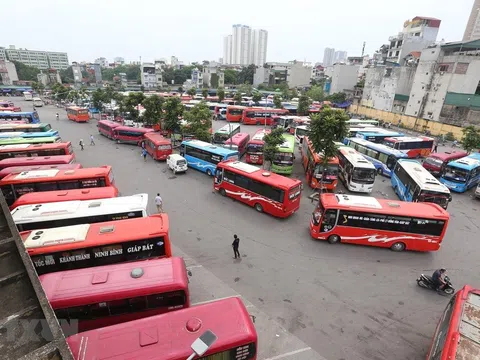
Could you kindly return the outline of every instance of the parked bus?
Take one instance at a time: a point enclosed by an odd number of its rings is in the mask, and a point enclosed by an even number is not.
[[[284,109],[262,108],[251,107],[249,108],[245,108],[243,112],[242,119],[243,124],[250,125],[264,125],[271,126],[273,122],[272,120],[272,116],[277,115],[287,115],[289,110]]]
[[[285,130],[286,131],[288,131],[294,121],[295,117],[297,116],[280,116],[278,114],[271,116],[271,128],[273,129],[277,128],[281,128]]]
[[[59,155],[55,156],[47,156],[25,157],[17,157],[0,160],[0,169],[14,167],[29,166],[50,165],[67,164],[71,164],[75,163],[75,157],[72,155]]]
[[[390,177],[393,170],[398,159],[404,159],[409,157],[405,153],[388,147],[385,145],[375,143],[355,137],[353,138],[348,138],[345,144],[353,148],[363,155],[367,159],[373,163],[376,169],[378,174]]]
[[[82,165],[77,163],[70,164],[57,164],[47,165],[27,166],[23,166],[7,167],[1,170],[0,171],[0,180],[9,175],[16,173],[16,174],[29,171],[40,170],[49,170],[53,169],[62,170],[74,170],[82,168]]]
[[[18,173],[20,174],[11,174],[0,180],[0,187],[8,205],[12,204],[22,195],[32,192],[79,189],[97,187],[114,186],[114,180],[111,166],[104,166],[93,168],[84,168],[76,170],[40,170]]]
[[[9,207],[12,210],[20,206],[36,204],[44,204],[54,202],[69,201],[80,200],[84,201],[98,199],[114,198],[119,195],[117,187],[111,186],[105,186],[107,187],[66,190],[52,191],[33,192],[22,195]]]
[[[336,189],[338,181],[339,162],[337,156],[328,160],[328,165],[324,172],[323,161],[323,156],[315,152],[312,145],[307,136],[305,136],[303,140],[301,148],[302,158],[302,162],[306,175],[306,181],[309,186],[314,189],[323,189],[332,191]],[[322,173],[323,177],[323,182],[322,179]]]
[[[217,164],[222,161],[229,160],[238,160],[238,151],[231,150],[220,147],[198,140],[186,140],[181,143],[180,151],[180,155],[184,157],[187,161],[188,166],[206,173],[207,175],[212,176],[214,175]]]
[[[440,181],[444,184],[451,190],[457,192],[464,192],[471,188],[476,186],[480,181],[480,153],[473,153],[465,157],[449,162],[445,168],[440,179]]]
[[[412,202],[430,202],[435,203],[447,210],[448,204],[452,199],[449,189],[429,173],[426,169],[422,167],[421,163],[412,159],[401,159],[397,161],[391,179],[392,187],[401,200]]]
[[[11,101],[0,100],[0,110],[2,110],[4,108],[19,108],[20,110],[18,111],[21,111],[21,109],[20,107],[15,107],[14,103]]]
[[[33,96],[31,92],[25,91],[27,92],[23,92],[24,100],[27,101],[33,101]]]
[[[369,133],[373,133],[382,132],[383,130],[384,129],[373,127],[361,127],[356,126],[352,127],[349,127],[348,130],[348,137],[356,137],[356,134],[359,132],[363,132],[368,131]]]
[[[10,124],[0,124],[0,134],[6,132],[15,132],[28,133],[32,132],[36,133],[41,132],[46,132],[53,131],[51,125],[49,124],[44,123],[26,124],[17,124],[14,123]]]
[[[434,146],[434,139],[430,137],[413,137],[405,136],[403,137],[391,137],[385,138],[383,144],[387,146],[401,151],[407,154],[408,158],[417,158],[429,156],[432,151]]]
[[[38,144],[26,144],[6,145],[0,146],[0,160],[17,157],[30,157],[45,156],[68,155],[74,155],[73,148],[70,142],[64,142],[62,143]]]
[[[0,139],[22,138],[27,139],[35,138],[54,137],[59,137],[59,134],[57,130],[49,130],[51,131],[43,132],[0,132]]]
[[[68,322],[78,321],[78,331],[81,332],[113,325],[156,315],[184,308],[188,308],[190,304],[187,272],[184,260],[178,257],[161,259],[152,259],[148,261],[140,261],[51,273],[40,276],[40,280],[48,300],[58,319],[64,320]],[[66,336],[72,335],[77,332],[65,327]]]
[[[145,134],[154,131],[153,129],[138,127],[118,126],[113,129],[113,139],[120,143],[125,143],[138,145],[142,140]]]
[[[417,251],[434,251],[438,250],[446,232],[449,220],[449,214],[437,204],[429,203],[417,203],[380,199],[364,196],[343,195],[331,194],[321,194],[318,207],[313,213],[310,225],[311,236],[315,239],[328,240],[331,244],[340,242],[389,248],[394,251],[412,250]]]
[[[106,265],[152,258],[171,257],[171,247],[168,235],[168,218],[166,214],[158,214],[146,217],[100,223],[75,225],[50,229],[28,231],[20,233],[27,251],[31,258],[38,275],[54,272]]]
[[[66,107],[67,116],[69,120],[77,122],[88,122],[90,118],[87,108],[84,108],[76,106]]]
[[[273,161],[271,165],[271,171],[275,173],[289,175],[293,172],[293,162],[295,158],[294,152],[295,146],[295,139],[293,135],[287,134],[283,134],[284,143],[277,147],[278,150],[275,155]]]
[[[231,122],[241,122],[243,114],[243,110],[247,107],[244,106],[231,105],[227,106],[226,117],[226,121]]]
[[[37,112],[35,111],[31,111],[33,112],[0,112],[0,121],[7,123],[12,122],[21,122],[27,124],[33,124],[40,123],[40,120]]]
[[[476,359],[480,358],[480,346],[478,340],[478,335],[480,332],[480,314],[478,310],[480,302],[480,289],[476,289],[466,284],[462,289],[457,292],[449,301],[439,321],[434,333],[432,343],[426,358],[428,360],[463,360]]]
[[[150,155],[151,155],[154,160],[165,160],[173,152],[172,147],[171,140],[162,136],[158,133],[154,132],[148,132],[144,134],[143,140],[145,148]]]
[[[260,165],[263,164],[263,155],[264,139],[265,135],[270,134],[271,130],[269,129],[259,129],[250,140],[247,144],[245,161],[248,163]]]
[[[226,161],[218,164],[215,175],[214,184],[214,189],[219,192],[222,196],[228,196],[233,198],[255,208],[259,212],[264,212],[276,217],[285,218],[291,215],[299,209],[302,186],[301,180],[288,178],[264,170],[252,165],[237,161]]]
[[[215,131],[215,132],[213,136],[213,143],[216,144],[223,144],[230,138],[241,131],[240,124],[228,124]]]
[[[44,144],[59,143],[63,140],[58,136],[46,136],[48,137],[26,138],[22,137],[18,137],[0,138],[0,146],[9,145],[33,144]]]
[[[362,131],[360,131],[356,133],[356,137],[362,139],[376,143],[380,143],[380,144],[384,142],[386,138],[397,137],[401,137],[406,136],[402,133],[396,132],[388,130],[381,129],[371,130],[367,128]]]
[[[378,126],[379,122],[377,120],[369,119],[351,119],[347,121],[346,122],[348,126],[360,127],[366,125]]]
[[[19,231],[24,231],[68,226],[82,224],[88,224],[128,219],[148,216],[147,210],[148,204],[148,194],[137,194],[131,196],[119,197],[106,199],[66,201],[51,203],[44,203],[21,206],[12,211],[12,217]]]
[[[443,172],[446,165],[450,162],[464,157],[468,155],[468,153],[464,151],[451,151],[453,152],[436,153],[432,153],[424,160],[422,164],[424,168],[428,170],[432,175],[436,176],[440,176]]]
[[[352,148],[350,147],[342,146],[338,148],[337,155],[339,163],[339,176],[348,190],[353,192],[370,193],[372,192],[375,179],[376,171],[375,166],[362,155]]]
[[[311,121],[310,117],[306,116],[298,116],[294,118],[292,122],[287,129],[287,133],[288,132],[293,135],[295,134],[295,130],[296,128],[301,126],[305,127],[309,129]]]
[[[67,338],[67,342],[75,359],[88,360],[97,360],[100,354],[104,359],[167,360],[178,360],[193,359],[192,355],[191,344],[207,330],[213,331],[217,338],[206,352],[200,357],[195,357],[200,360],[256,360],[258,351],[257,346],[258,336],[252,320],[245,306],[239,297],[231,297],[171,312],[77,334]],[[189,329],[194,325],[195,331]]]
[[[250,139],[250,135],[247,133],[237,133],[227,140],[225,142],[223,145],[224,148],[232,150],[237,150],[239,153],[239,158],[241,158],[245,153],[247,149],[247,145]]]
[[[99,120],[97,126],[98,130],[100,134],[110,139],[114,139],[114,129],[120,126],[121,125],[117,122],[106,120]]]
[[[304,137],[309,135],[310,133],[310,131],[309,126],[301,125],[296,127],[294,132],[295,140],[298,144],[302,144],[303,142]]]

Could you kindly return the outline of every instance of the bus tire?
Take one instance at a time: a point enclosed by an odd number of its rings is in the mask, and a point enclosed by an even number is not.
[[[256,211],[262,213],[263,211],[263,206],[259,203],[255,203],[254,207]]]
[[[383,175],[383,169],[382,168],[378,168],[377,173],[379,175]]]
[[[339,243],[341,239],[340,238],[338,235],[330,235],[327,240],[330,244],[332,244]]]
[[[399,252],[403,251],[406,247],[404,243],[402,242],[397,242],[393,244],[392,245],[390,248],[392,251]]]
[[[207,168],[206,173],[208,176],[212,176],[212,172],[209,168],[208,170]]]
[[[220,194],[221,195],[225,197],[226,196],[226,192],[224,188],[220,188],[219,192]]]

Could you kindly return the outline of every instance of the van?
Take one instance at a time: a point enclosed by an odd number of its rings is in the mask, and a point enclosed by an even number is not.
[[[33,105],[36,107],[41,107],[43,106],[43,102],[41,98],[37,97],[36,97],[34,98],[33,99]]]
[[[187,161],[185,158],[178,154],[171,154],[167,157],[166,161],[167,165],[173,172],[175,174],[179,172],[186,172],[187,170]]]

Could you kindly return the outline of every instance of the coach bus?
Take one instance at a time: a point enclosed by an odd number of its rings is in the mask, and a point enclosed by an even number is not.
[[[252,165],[237,161],[228,161],[218,163],[214,180],[214,189],[219,192],[222,196],[227,196],[235,199],[255,208],[259,212],[264,212],[276,217],[285,218],[291,215],[299,209],[301,196],[302,184],[300,180],[287,178],[264,170]]]
[[[394,251],[412,250],[417,251],[434,251],[438,250],[447,230],[449,219],[449,214],[437,204],[429,203],[416,203],[372,198],[374,197],[333,194],[320,194],[320,199],[317,209],[313,212],[310,224],[310,234],[315,239],[326,240],[330,243],[347,243],[389,248]]]
[[[154,160],[166,160],[168,156],[173,153],[172,147],[171,140],[162,136],[161,134],[154,132],[145,133],[142,141],[147,152],[147,153],[151,155]]]
[[[376,143],[383,143],[386,138],[397,137],[402,137],[405,135],[402,133],[396,132],[388,130],[381,129],[371,130],[367,128],[362,131],[357,132],[355,136],[358,138],[362,139]]]
[[[317,189],[321,189],[321,188],[332,191],[336,189],[338,182],[339,161],[337,157],[329,159],[326,169],[324,169],[322,155],[315,152],[311,143],[306,135],[303,140],[301,148],[302,158],[302,163],[305,171],[307,184],[312,188]],[[323,181],[322,178],[322,173],[323,175]]]
[[[365,125],[370,126],[378,126],[379,122],[377,120],[369,119],[349,119],[351,120],[347,120],[346,123],[348,126],[355,127],[364,127]]]
[[[265,135],[271,134],[271,129],[259,129],[250,140],[247,145],[246,152],[246,156],[245,160],[247,163],[256,164],[260,165],[263,164],[263,155],[264,139]]]
[[[262,125],[271,126],[273,122],[272,117],[276,115],[287,115],[289,112],[285,109],[261,108],[252,107],[250,108],[245,108],[243,112],[242,119],[243,124],[248,125]]]
[[[247,145],[250,139],[250,135],[247,133],[237,133],[227,140],[225,142],[223,145],[224,148],[232,150],[237,150],[239,153],[239,158],[240,158],[244,155],[247,150]]]
[[[241,122],[243,115],[243,110],[247,107],[234,105],[228,105],[226,111],[226,121],[231,122]]]
[[[154,130],[148,128],[138,127],[118,126],[113,129],[113,139],[117,141],[117,143],[125,143],[138,145],[142,140],[145,134],[150,132],[154,132]]]
[[[57,130],[48,130],[50,131],[42,132],[18,132],[14,131],[10,132],[0,132],[0,139],[21,138],[29,139],[32,138],[38,138],[59,136],[59,134]]]
[[[288,175],[292,174],[293,170],[293,162],[295,158],[294,152],[295,148],[295,136],[288,134],[282,134],[284,142],[277,147],[277,151],[274,156],[271,166],[271,171],[275,173]]]
[[[164,214],[157,214],[152,216],[92,224],[84,224],[48,229],[27,231],[20,234],[24,242],[25,247],[31,258],[38,275],[54,272],[106,265],[152,258],[171,257],[171,247],[168,235],[168,216]]]
[[[476,186],[480,181],[480,153],[473,153],[465,157],[449,162],[445,168],[441,177],[440,181],[444,184],[451,190],[457,192],[464,192],[471,188]]]
[[[21,124],[14,123],[10,124],[0,124],[0,133],[7,132],[20,132],[24,133],[35,132],[45,132],[52,131],[52,128],[50,124],[43,123],[27,124]]]
[[[0,160],[17,157],[28,157],[45,156],[68,155],[74,155],[73,148],[70,142],[64,142],[62,143],[40,144],[26,144],[6,145],[0,146]]]
[[[114,139],[114,129],[120,126],[121,126],[120,123],[112,121],[106,120],[99,120],[97,126],[98,130],[100,134],[110,139]]]
[[[352,192],[371,193],[374,185],[376,172],[375,166],[362,155],[352,148],[344,146],[338,148],[337,155],[339,162],[339,176],[347,189]]]
[[[24,157],[17,157],[0,160],[0,170],[8,167],[29,166],[50,165],[67,164],[71,164],[75,163],[75,157],[72,155],[58,155],[54,156],[46,156]]]
[[[33,124],[40,123],[39,115],[36,111],[28,112],[1,112],[0,110],[0,121],[5,123],[12,122],[20,122],[28,124]]]
[[[310,130],[309,126],[304,125],[300,125],[300,126],[295,127],[294,134],[296,143],[301,144],[303,143],[303,139],[304,137],[309,135],[310,134]]]
[[[78,331],[81,332],[122,323],[189,307],[190,303],[187,272],[184,260],[178,257],[161,259],[152,259],[148,261],[139,261],[44,274],[40,276],[40,281],[45,292],[47,298],[58,319],[65,320],[69,323],[73,321],[78,321]],[[65,327],[66,337],[76,332]]]
[[[74,170],[58,170],[54,169],[48,170],[37,170],[15,174],[11,174],[0,180],[0,188],[4,195],[8,205],[12,204],[22,195],[32,192],[79,189],[97,187],[114,186],[114,180],[111,166],[103,166],[95,168],[85,168]]]
[[[238,151],[226,149],[222,147],[220,147],[198,140],[186,140],[181,143],[180,154],[186,158],[188,166],[205,173],[210,176],[214,175],[217,164],[222,161],[229,160],[238,160]]]
[[[45,165],[23,166],[7,167],[1,170],[0,171],[0,180],[7,176],[11,174],[18,174],[24,172],[39,170],[49,170],[53,169],[60,170],[74,170],[82,168],[82,165],[78,163],[74,163],[70,164],[57,164]]]
[[[397,162],[391,177],[392,186],[395,192],[401,200],[412,202],[430,202],[435,203],[446,209],[449,203],[452,199],[449,189],[445,185],[441,183],[426,170],[418,161],[411,159],[400,159]]]
[[[104,359],[112,359],[116,358],[142,360],[178,360],[193,359],[190,345],[208,329],[216,335],[217,339],[203,355],[195,358],[201,360],[257,360],[257,348],[258,336],[252,320],[245,306],[240,298],[232,297],[134,321],[80,333],[67,338],[67,342],[75,359],[88,360],[97,360],[100,353]]]
[[[228,124],[215,131],[215,132],[213,136],[213,143],[216,144],[223,144],[230,138],[241,131],[240,124]]]
[[[430,137],[413,137],[405,136],[403,137],[391,137],[385,138],[383,144],[394,149],[396,149],[406,153],[409,158],[417,158],[429,156],[432,151],[434,146],[434,139]]]
[[[90,118],[89,113],[87,108],[84,108],[76,106],[66,107],[67,116],[69,120],[77,122],[88,122]]]
[[[45,137],[38,137],[32,138],[16,137],[4,138],[0,138],[0,146],[7,145],[36,144],[45,144],[58,143],[62,142],[62,139],[58,136],[49,136]]]
[[[450,162],[464,157],[468,155],[468,153],[464,151],[450,151],[452,152],[436,153],[432,153],[424,160],[422,164],[424,168],[428,170],[432,175],[436,176],[440,176],[443,172],[446,165]]]

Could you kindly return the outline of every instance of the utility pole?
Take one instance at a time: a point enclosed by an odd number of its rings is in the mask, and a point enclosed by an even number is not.
[[[364,41],[363,43],[362,52],[361,55],[363,59],[364,53],[366,42]]]

